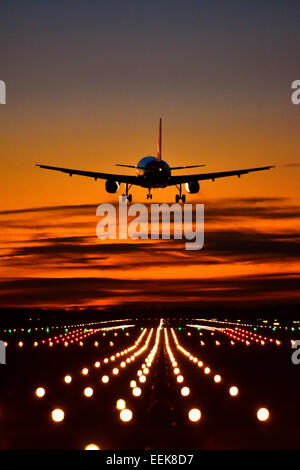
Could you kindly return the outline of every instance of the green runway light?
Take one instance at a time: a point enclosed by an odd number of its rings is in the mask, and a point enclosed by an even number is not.
[[[10,328],[8,331],[11,335],[12,331]]]
[[[64,332],[65,331],[67,334],[68,332],[68,328],[65,328]]]
[[[291,331],[295,331],[295,328],[293,327],[292,326]]]
[[[47,334],[48,332],[49,334],[49,330],[50,331],[48,327],[46,329]]]
[[[31,329],[29,329],[28,328],[27,333],[31,333]]]

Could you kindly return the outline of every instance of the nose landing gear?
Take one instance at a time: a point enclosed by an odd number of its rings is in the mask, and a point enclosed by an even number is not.
[[[180,184],[175,186],[177,187],[178,191],[179,189],[179,194],[176,195],[175,200],[176,203],[180,202],[181,199],[182,203],[185,203],[186,199],[186,197],[183,193],[182,195],[182,185]]]

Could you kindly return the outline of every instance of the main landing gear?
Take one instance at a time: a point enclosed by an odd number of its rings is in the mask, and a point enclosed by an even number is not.
[[[181,199],[182,203],[185,203],[186,199],[186,197],[183,193],[182,195],[182,185],[180,185],[182,184],[176,185],[176,186],[179,191],[179,195],[178,193],[175,198],[175,202],[178,203]]]
[[[129,203],[132,203],[132,195],[127,193],[129,192],[129,188],[130,189],[132,185],[130,185],[127,183],[125,183],[125,194],[122,194],[122,200],[123,202],[127,200]]]

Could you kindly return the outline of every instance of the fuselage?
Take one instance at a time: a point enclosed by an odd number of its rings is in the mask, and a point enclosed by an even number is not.
[[[153,156],[145,156],[138,162],[137,167],[137,172],[141,179],[144,187],[161,188],[168,186],[168,180],[171,175],[171,171],[168,163],[163,160],[157,160],[157,158]]]

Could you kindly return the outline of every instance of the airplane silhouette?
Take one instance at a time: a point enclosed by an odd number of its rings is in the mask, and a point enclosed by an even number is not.
[[[116,166],[132,168],[137,170],[137,175],[123,175],[88,171],[57,167],[39,164],[35,165],[43,169],[58,171],[71,175],[79,175],[94,178],[94,180],[101,179],[106,180],[105,188],[108,193],[116,193],[121,183],[125,183],[125,193],[123,197],[127,198],[130,204],[132,201],[132,196],[129,192],[130,188],[134,185],[148,189],[147,199],[152,199],[151,188],[164,188],[170,186],[176,186],[179,192],[176,196],[176,203],[180,201],[185,202],[185,196],[182,192],[182,185],[185,184],[185,188],[188,193],[194,194],[199,192],[200,188],[199,181],[208,180],[214,181],[217,178],[232,176],[239,176],[252,172],[266,170],[274,167],[274,165],[261,167],[219,172],[172,176],[170,171],[189,168],[201,167],[206,165],[195,165],[171,167],[166,161],[162,160],[162,120],[160,117],[157,156],[145,156],[136,165],[116,164]]]

